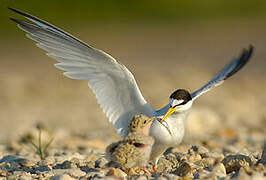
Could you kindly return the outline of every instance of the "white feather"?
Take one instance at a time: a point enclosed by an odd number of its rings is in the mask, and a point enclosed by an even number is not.
[[[117,62],[114,58],[102,51],[94,48],[86,44],[72,36],[53,26],[31,15],[20,12],[20,14],[29,19],[32,23],[20,20],[14,20],[19,24],[18,27],[27,32],[27,37],[37,42],[37,46],[48,52],[47,55],[55,59],[60,63],[54,64],[57,68],[65,71],[64,75],[73,79],[88,80],[88,85],[96,96],[98,102],[120,136],[125,137],[128,133],[128,125],[133,116],[137,114],[145,114],[150,117],[154,115],[155,113],[151,106],[147,104],[141,93],[131,72],[123,65]]]

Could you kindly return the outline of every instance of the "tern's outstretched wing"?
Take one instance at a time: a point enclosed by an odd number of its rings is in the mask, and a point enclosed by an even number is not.
[[[248,50],[244,49],[242,53],[239,58],[233,60],[216,76],[202,87],[191,94],[193,100],[194,100],[204,93],[221,84],[228,78],[230,77],[239,71],[249,60],[252,54],[253,50],[253,46],[250,46]]]
[[[59,63],[55,64],[55,67],[65,71],[64,75],[73,79],[84,80],[88,80],[88,84],[96,96],[98,102],[118,133],[123,137],[127,134],[129,122],[134,115],[139,114],[145,114],[149,116],[154,115],[154,110],[149,106],[143,97],[137,85],[133,75],[131,73],[125,66],[119,63],[109,55],[102,51],[94,48],[86,44],[72,36],[40,19],[9,7],[9,9],[23,16],[32,22],[29,22],[10,18],[18,24],[18,27],[27,32],[27,37],[37,42],[37,46],[48,52],[47,55],[56,59]]]

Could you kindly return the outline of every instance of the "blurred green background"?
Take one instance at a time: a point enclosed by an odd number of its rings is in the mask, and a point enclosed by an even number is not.
[[[236,0],[232,1],[226,0],[188,0],[184,1],[178,0],[145,0],[143,1],[105,0],[98,1],[94,0],[80,0],[76,1],[70,0],[47,0],[43,1],[27,0],[1,0],[0,5],[1,9],[0,14],[1,27],[2,25],[1,31],[9,32],[10,28],[10,23],[6,20],[9,13],[6,7],[11,7],[20,9],[37,15],[46,19],[60,22],[63,24],[77,24],[86,22],[88,24],[102,24],[123,23],[127,24],[134,23],[156,23],[160,22],[187,23],[202,21],[214,21],[224,19],[236,19],[240,20],[255,18],[264,18],[266,14],[266,2],[262,0]]]
[[[218,132],[218,130],[227,127],[236,129],[243,128],[249,131],[263,132],[265,137],[266,121],[266,93],[266,35],[266,0],[189,0],[185,1],[173,0],[144,0],[140,1],[110,0],[97,1],[93,0],[60,0],[0,0],[0,86],[0,140],[18,135],[32,127],[37,122],[44,122],[52,129],[64,128],[71,131],[110,138],[116,134],[108,123],[93,94],[84,81],[75,81],[65,78],[60,71],[55,69],[52,64],[56,62],[45,56],[44,52],[33,45],[32,41],[27,39],[8,17],[23,19],[6,8],[12,7],[36,16],[49,22],[72,34],[94,46],[107,52],[124,64],[132,71],[145,98],[154,108],[159,109],[168,102],[168,98],[172,91],[178,88],[185,88],[193,91],[201,86],[234,57],[238,56],[242,50],[251,44],[255,45],[255,52],[251,62],[233,78],[229,80],[221,87],[216,89],[200,98],[195,104],[189,122],[193,122],[197,126],[188,128],[189,136],[199,136],[205,134]],[[99,133],[104,127],[106,131]],[[199,123],[200,117],[204,120]]]

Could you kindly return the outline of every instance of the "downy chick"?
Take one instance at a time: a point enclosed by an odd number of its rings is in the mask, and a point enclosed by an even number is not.
[[[148,136],[148,131],[152,121],[153,120],[144,115],[137,115],[135,116],[134,116],[129,126],[130,131],[129,133],[124,140],[117,142],[113,143],[106,148],[106,153],[110,160],[117,166],[126,171],[128,171],[130,168],[139,167],[139,173],[140,171],[140,167],[144,167],[147,163],[149,160],[152,147],[154,140],[151,136]]]

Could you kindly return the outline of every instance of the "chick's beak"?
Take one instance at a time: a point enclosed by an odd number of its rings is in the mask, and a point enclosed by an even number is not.
[[[170,115],[176,111],[177,108],[178,110],[178,107],[172,108],[174,107],[170,107],[164,116],[162,120],[163,121],[165,121]]]
[[[152,122],[152,120],[149,120],[149,121],[146,125],[142,130],[142,133],[146,135],[149,135],[149,130],[151,126]]]

